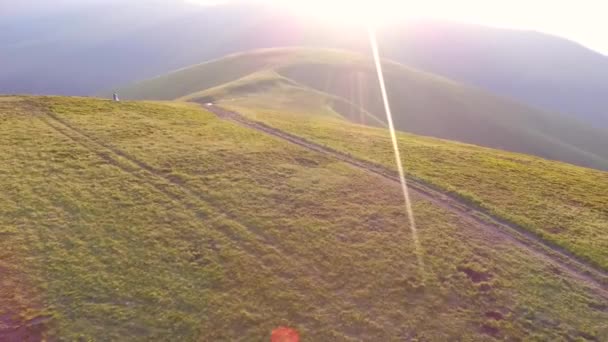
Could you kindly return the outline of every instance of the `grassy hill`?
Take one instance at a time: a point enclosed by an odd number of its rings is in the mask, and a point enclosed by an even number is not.
[[[541,237],[608,271],[608,196],[608,173],[526,155],[507,152],[404,133],[398,133],[399,145],[402,150],[402,162],[408,175],[455,195],[483,208],[494,215],[516,224]],[[287,107],[279,108],[264,108],[255,97],[218,103],[246,115],[252,119],[331,148],[396,171],[395,159],[389,134],[386,130],[344,122],[344,120],[319,114],[313,115],[291,110]]]
[[[608,170],[608,132],[588,126],[555,113],[544,112],[441,77],[387,61],[384,69],[396,127],[403,131],[540,156],[548,159],[559,160],[579,165]],[[173,100],[179,98],[202,102],[213,99],[228,99],[264,93],[275,99],[286,97],[285,86],[289,84],[291,90],[311,92],[316,99],[320,92],[340,101],[329,101],[328,105],[354,122],[380,126],[384,119],[381,99],[372,62],[365,56],[337,50],[289,48],[260,50],[228,56],[224,58],[184,69],[121,89],[119,93],[128,99]]]
[[[0,224],[0,340],[7,336],[23,337],[26,330],[38,337],[48,336],[66,340],[243,340],[267,340],[272,329],[284,324],[298,329],[306,341],[398,340],[604,340],[608,338],[606,297],[598,288],[503,235],[482,229],[422,197],[414,196],[414,207],[423,251],[424,269],[418,266],[398,186],[342,162],[221,119],[195,105],[179,103],[115,102],[92,99],[49,97],[0,97],[0,147]],[[475,156],[485,156],[488,165],[498,162],[528,165],[538,172],[549,169],[579,175],[567,185],[587,190],[563,192],[562,202],[575,204],[581,213],[606,213],[601,198],[594,198],[594,187],[606,187],[605,173],[548,161],[412,135],[402,135],[407,150],[427,151],[416,159],[406,152],[407,169],[428,172],[428,162],[446,166],[432,175],[448,183],[466,163],[479,171],[477,184],[492,179],[505,185],[522,180],[523,174],[512,170],[496,176],[491,166],[479,167]],[[384,163],[386,138],[381,130],[349,125],[328,111],[315,116],[303,116],[298,112],[280,118],[267,109],[248,114],[332,145],[331,139],[306,132],[316,123],[322,133],[348,134],[354,154],[361,153],[361,139],[370,149],[369,159]],[[553,191],[548,178],[532,175],[526,179],[534,194]],[[528,209],[527,216],[544,215],[548,208],[540,206]],[[301,119],[302,129],[294,129],[296,118]],[[509,191],[494,192],[498,199]]]

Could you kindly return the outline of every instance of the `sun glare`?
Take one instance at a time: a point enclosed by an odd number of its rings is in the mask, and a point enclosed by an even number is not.
[[[423,2],[414,0],[287,0],[239,0],[245,3],[257,3],[261,5],[270,5],[284,9],[301,17],[333,23],[338,25],[345,24],[352,24],[368,26],[380,26],[413,18],[425,18],[452,19],[456,20],[465,19],[469,16],[482,13],[478,11],[488,7],[482,0],[466,0],[466,4],[461,7],[460,2],[456,3],[443,0],[427,0]],[[204,6],[210,6],[238,2],[238,0],[183,0],[188,2]]]
[[[352,24],[379,25],[383,23],[392,21],[398,18],[404,18],[406,11],[406,4],[411,1],[379,0],[361,0],[357,1],[341,0],[302,0],[300,1],[284,1],[286,2],[272,1],[275,3],[288,8],[300,14],[340,24]]]
[[[421,3],[410,0],[324,0],[250,0],[251,3],[268,4],[275,6],[284,8],[300,16],[331,22],[337,24],[362,24],[367,25],[372,24],[377,25],[414,15],[420,15]],[[233,2],[229,0],[184,0],[188,2],[205,6],[211,6]]]
[[[303,18],[347,26],[358,25],[379,27],[418,18],[444,20],[504,28],[532,30],[558,35],[587,44],[603,47],[608,52],[608,43],[602,34],[598,33],[604,20],[606,5],[604,0],[584,0],[580,6],[575,2],[544,0],[512,0],[508,1],[492,0],[462,0],[458,1],[440,0],[316,0],[181,0],[186,2],[206,6],[211,6],[232,3],[250,3],[282,7]],[[580,20],[584,16],[584,21]]]
[[[522,13],[517,10],[518,6],[512,8],[498,4],[493,1],[475,0],[465,0],[457,2],[442,0],[427,0],[423,1],[411,0],[184,0],[184,1],[204,6],[211,6],[236,2],[251,3],[281,7],[299,16],[333,23],[338,25],[343,24],[351,24],[379,26],[414,18],[427,18],[444,19],[477,23],[485,23],[489,21],[501,26],[510,19],[522,17]],[[525,0],[512,0],[518,3]]]

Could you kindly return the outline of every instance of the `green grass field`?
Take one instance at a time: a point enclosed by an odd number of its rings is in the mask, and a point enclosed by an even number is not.
[[[608,338],[608,312],[604,298],[543,259],[499,235],[470,226],[455,215],[420,198],[413,198],[426,267],[418,268],[402,205],[399,187],[383,179],[322,156],[219,119],[195,105],[172,103],[114,102],[90,99],[50,97],[0,97],[0,321],[23,321],[46,316],[46,334],[62,340],[195,341],[267,341],[271,330],[282,324],[299,329],[305,341],[502,340],[604,340]],[[489,150],[407,136],[403,143],[415,140],[441,160],[470,149],[472,158]],[[386,155],[382,131],[360,127],[351,134],[353,148],[360,148],[357,138],[376,143],[379,158]],[[262,118],[289,130],[291,117],[257,113]],[[319,132],[337,134],[344,123],[327,117]],[[329,137],[312,137],[315,118],[302,122],[301,134],[330,143]],[[529,187],[535,189],[545,183],[538,177],[529,177]],[[580,178],[568,186],[586,186],[596,180]],[[470,155],[463,154],[445,181],[455,178],[456,166]],[[589,170],[563,166],[562,170],[587,174]],[[528,157],[532,166],[541,161]],[[410,148],[405,161],[413,160]],[[590,203],[600,203],[588,194]],[[547,215],[538,206],[537,215]]]

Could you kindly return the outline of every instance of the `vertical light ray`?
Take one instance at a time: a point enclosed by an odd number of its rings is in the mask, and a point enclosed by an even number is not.
[[[362,74],[358,71],[356,74],[357,84],[358,107],[360,122],[358,123],[365,125],[367,120],[367,119],[364,114],[363,90],[363,88]]]
[[[420,244],[409,192],[407,181],[401,159],[396,133],[393,122],[393,118],[388,97],[379,51],[375,30],[370,26],[368,29],[369,37],[381,92],[391,138],[400,180],[403,195],[414,247],[421,273],[424,277],[424,263],[422,253],[422,249]]]

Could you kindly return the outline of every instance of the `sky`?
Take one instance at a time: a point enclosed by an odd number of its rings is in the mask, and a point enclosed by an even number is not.
[[[350,21],[364,21],[371,18],[376,22],[388,22],[420,17],[425,18],[441,19],[504,28],[533,30],[566,38],[577,42],[608,56],[608,21],[605,16],[608,11],[608,2],[600,0],[416,0],[264,0],[249,0],[250,2],[263,2],[278,6],[288,7],[306,15],[339,22]],[[216,5],[222,3],[248,0],[183,0],[187,2],[203,5]]]
[[[365,21],[371,18],[376,22],[401,21],[412,17],[435,18],[505,28],[534,30],[570,39],[608,56],[608,22],[605,18],[608,11],[608,2],[600,0],[242,0],[54,0],[0,0],[0,18],[18,13],[59,11],[92,3],[127,2],[147,3],[151,2],[173,4],[180,2],[205,6],[236,2],[255,2],[287,7],[305,16],[310,16],[338,23],[357,21]]]

